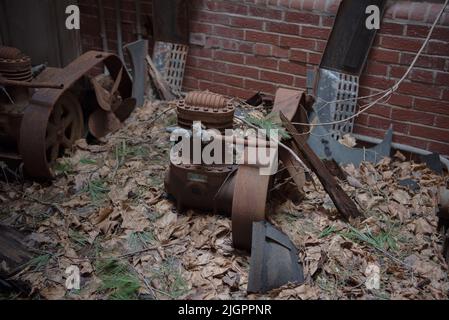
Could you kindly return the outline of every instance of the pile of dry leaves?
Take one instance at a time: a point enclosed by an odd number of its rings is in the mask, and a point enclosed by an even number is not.
[[[123,129],[105,139],[104,144],[90,145],[84,140],[79,140],[70,157],[61,159],[57,167],[58,177],[52,184],[40,184],[27,181],[0,181],[1,223],[10,225],[28,233],[28,242],[39,249],[39,253],[17,277],[32,284],[34,295],[49,299],[169,299],[180,298],[197,299],[268,299],[447,299],[449,287],[447,266],[441,255],[442,238],[437,231],[436,190],[444,181],[421,164],[405,161],[399,153],[392,159],[385,159],[377,165],[366,163],[357,168],[350,166],[344,167],[349,179],[342,183],[346,192],[355,200],[366,219],[348,224],[337,219],[335,207],[316,179],[305,186],[305,199],[297,205],[290,201],[277,205],[268,219],[287,234],[300,250],[300,257],[304,264],[306,283],[300,286],[289,286],[275,290],[266,295],[246,295],[249,266],[249,255],[232,250],[230,218],[191,211],[179,214],[170,200],[165,197],[163,182],[169,156],[170,140],[165,128],[176,123],[175,113],[164,104],[147,105],[135,112]],[[65,290],[66,268],[72,265],[78,266],[82,276],[80,290]],[[399,185],[399,180],[413,178],[420,186],[415,192]],[[379,286],[366,280],[380,278]]]

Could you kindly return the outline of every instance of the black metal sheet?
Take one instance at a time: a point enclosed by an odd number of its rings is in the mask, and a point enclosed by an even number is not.
[[[343,0],[340,5],[331,34],[321,61],[320,68],[360,75],[366,62],[368,54],[375,37],[377,30],[370,30],[366,28],[365,22],[368,16],[365,12],[368,5],[378,5],[382,16],[387,0]]]
[[[298,262],[298,253],[296,248],[287,235],[283,233],[266,221],[253,222],[251,259],[250,262],[250,271],[247,291],[253,293],[263,293],[282,286],[288,283],[293,283],[300,284],[304,282],[304,278],[302,265]]]
[[[154,40],[174,43],[187,44],[189,43],[189,21],[188,8],[189,4],[188,0],[153,0],[153,20]]]

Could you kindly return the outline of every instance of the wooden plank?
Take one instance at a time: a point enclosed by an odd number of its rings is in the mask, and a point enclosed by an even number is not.
[[[313,151],[304,139],[299,136],[299,133],[290,121],[286,118],[281,111],[280,116],[284,126],[292,137],[297,149],[298,155],[309,168],[315,173],[340,213],[345,220],[349,220],[349,218],[353,218],[361,216],[361,214],[355,204],[338,184],[336,180],[323,163]]]
[[[171,92],[169,84],[167,82],[162,76],[155,66],[153,61],[152,60],[148,55],[146,58],[148,65],[148,72],[150,76],[150,78],[153,82],[156,88],[161,99],[170,101],[176,99],[175,95]]]

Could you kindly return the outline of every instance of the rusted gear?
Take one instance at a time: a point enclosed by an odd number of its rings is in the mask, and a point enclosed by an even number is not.
[[[259,167],[248,165],[240,165],[236,175],[232,206],[232,232],[233,244],[235,248],[248,251],[251,251],[252,231],[253,222],[264,221],[267,209],[266,205],[267,203],[268,190],[271,176],[259,174]]]
[[[235,107],[229,100],[222,96],[217,94],[206,92],[192,92],[187,95],[186,100],[178,100],[177,107],[178,125],[185,128],[191,128],[193,121],[200,121],[206,128],[222,130],[232,128],[234,116]]]

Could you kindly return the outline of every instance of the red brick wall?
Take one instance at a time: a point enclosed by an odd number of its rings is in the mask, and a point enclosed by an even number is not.
[[[273,94],[278,86],[305,88],[307,67],[318,65],[333,23],[340,0],[191,0],[191,44],[184,84],[186,89],[208,90],[232,96],[247,98],[257,91]],[[381,138],[391,123],[395,132],[394,141],[411,145],[449,155],[449,13],[446,13],[435,30],[432,39],[411,75],[411,81],[407,80],[387,103],[378,105],[356,120],[355,132]],[[360,95],[368,95],[389,87],[401,77],[425,38],[429,28],[442,6],[442,1],[390,1],[381,28],[369,57],[367,67],[361,81]],[[92,0],[80,0],[82,14],[83,43],[86,49],[100,46],[98,19],[94,16]],[[109,36],[115,39],[112,11],[108,16]],[[125,41],[135,40],[130,22],[129,35],[124,36]],[[150,1],[146,1],[145,15],[151,15]],[[132,21],[134,6],[129,4],[128,18]],[[83,31],[86,25],[90,26],[88,30]],[[104,0],[106,5],[114,3]],[[121,1],[128,4],[133,1]]]

